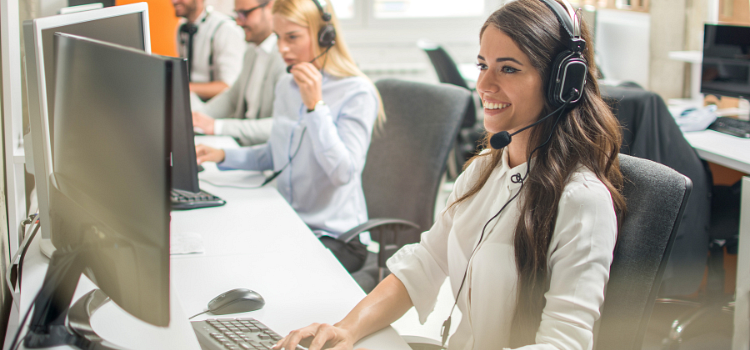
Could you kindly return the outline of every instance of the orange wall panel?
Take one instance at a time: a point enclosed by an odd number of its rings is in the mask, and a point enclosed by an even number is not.
[[[170,0],[115,0],[116,5],[121,5],[141,2],[145,2],[148,4],[151,47],[152,53],[169,56],[177,56],[176,43],[176,32],[178,23],[178,19],[175,15],[173,6]]]

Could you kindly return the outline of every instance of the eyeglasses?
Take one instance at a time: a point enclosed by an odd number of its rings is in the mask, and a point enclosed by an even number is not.
[[[255,7],[248,9],[244,10],[240,9],[234,10],[235,18],[236,18],[242,21],[246,20],[249,15],[254,11],[260,8],[262,8],[266,6],[269,2],[267,0],[266,2]]]

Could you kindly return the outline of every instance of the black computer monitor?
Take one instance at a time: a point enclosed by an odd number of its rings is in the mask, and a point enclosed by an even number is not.
[[[188,65],[185,59],[175,62],[175,74],[173,74],[173,88],[172,104],[173,108],[172,131],[172,210],[184,210],[220,206],[226,204],[224,200],[200,189],[198,176],[199,168],[196,158],[194,134],[190,101]]]
[[[172,132],[172,188],[175,189],[196,193],[200,191],[198,176],[198,168],[196,159],[194,135],[192,120],[192,114],[190,105],[189,78],[188,72],[189,68],[186,60],[180,60],[177,65],[173,77],[174,87],[172,101],[173,109]]]
[[[702,63],[701,93],[724,96],[750,98],[750,27],[742,26],[706,24],[704,28],[704,43]]]
[[[49,182],[52,241],[57,248],[52,257],[41,293],[34,303],[34,312],[25,343],[27,347],[44,347],[59,344],[70,344],[80,347],[82,337],[68,331],[61,316],[69,306],[80,274],[84,273],[121,308],[139,319],[157,326],[167,326],[169,322],[169,282],[170,260],[169,239],[171,170],[170,161],[173,83],[174,69],[182,59],[150,55],[138,50],[81,37],[58,33],[56,37],[57,64],[54,153],[54,170]]]

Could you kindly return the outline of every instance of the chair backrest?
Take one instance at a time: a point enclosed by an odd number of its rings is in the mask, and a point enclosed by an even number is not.
[[[429,229],[433,222],[436,197],[441,178],[446,169],[446,163],[449,152],[455,141],[464,112],[471,98],[468,90],[445,84],[435,85],[389,79],[384,79],[375,83],[382,98],[387,119],[382,128],[374,130],[363,173],[363,187],[370,218],[394,218],[412,221],[420,226],[420,230],[399,235],[399,245],[418,241],[421,230]],[[371,232],[374,240],[378,241],[375,232]]]
[[[690,295],[697,291],[703,279],[706,266],[710,233],[709,229],[711,222],[711,193],[713,184],[708,166],[701,160],[696,151],[685,138],[663,99],[656,93],[637,88],[602,86],[601,95],[610,106],[620,122],[623,135],[621,153],[651,160],[669,167],[690,178],[693,186],[683,222],[679,229],[673,250],[660,289],[659,297],[669,297]]]
[[[647,160],[620,154],[619,158],[621,170],[625,179],[623,192],[627,205],[627,212],[623,218],[610,271],[610,277],[601,311],[595,349],[615,349],[640,350],[654,303],[679,225],[683,217],[683,212],[692,188],[690,179],[666,166]]]

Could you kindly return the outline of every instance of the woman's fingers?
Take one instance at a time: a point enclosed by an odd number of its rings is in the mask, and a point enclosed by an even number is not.
[[[312,325],[296,330],[292,331],[285,337],[276,343],[273,348],[277,350],[281,349],[290,350],[294,350],[300,343],[304,338],[314,337],[319,324],[312,324]]]
[[[328,343],[331,345],[336,344],[340,344],[342,339],[338,335],[336,331],[336,327],[327,324],[323,324],[319,326],[314,338],[307,349],[312,350],[321,350]]]
[[[322,99],[322,75],[313,64],[305,62],[295,65],[291,71],[292,76],[299,87],[301,96],[304,104],[310,109],[314,108],[315,104]]]
[[[273,348],[277,350],[281,349],[290,350],[295,350],[298,344],[307,344],[308,350],[320,350],[327,346],[332,350],[352,350],[352,342],[347,339],[347,332],[340,328],[327,324],[313,324],[307,327],[293,331],[283,339],[278,342]]]

